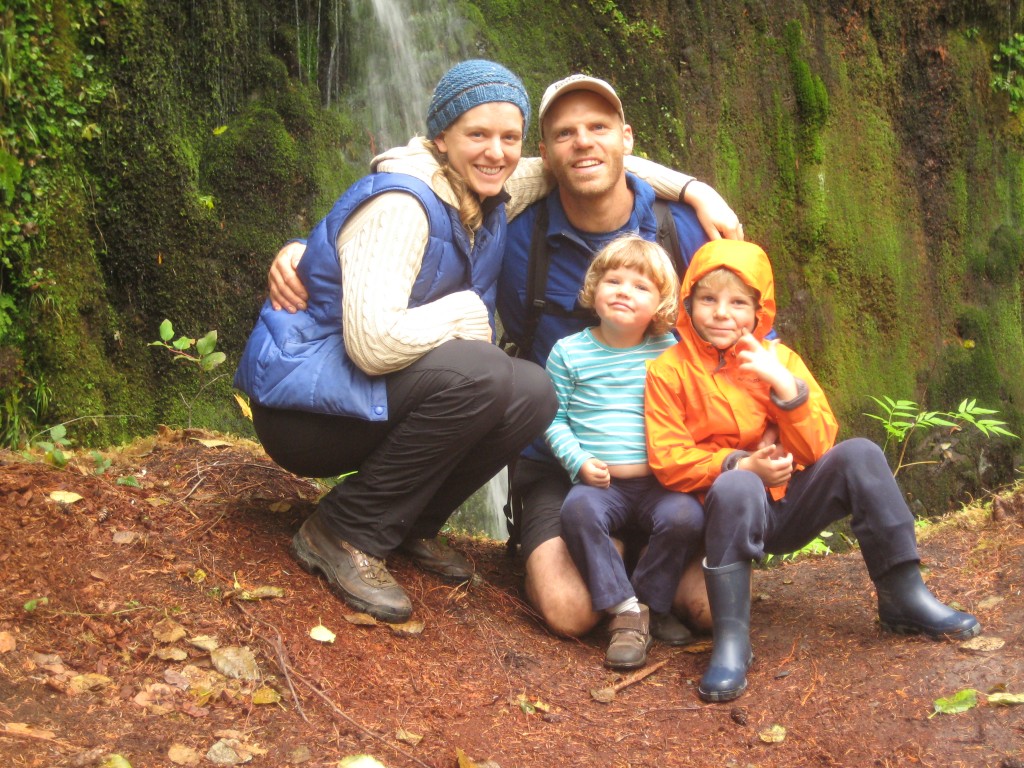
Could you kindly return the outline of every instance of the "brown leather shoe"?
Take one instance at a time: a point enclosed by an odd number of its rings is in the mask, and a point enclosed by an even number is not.
[[[460,553],[450,547],[446,539],[439,536],[432,539],[408,539],[400,545],[399,551],[409,556],[423,569],[439,575],[449,582],[458,583],[469,581],[474,576],[474,566]]]
[[[320,512],[316,511],[305,522],[293,538],[291,549],[293,555],[308,572],[322,574],[332,590],[353,608],[390,623],[401,623],[408,620],[412,612],[412,605],[408,596],[386,568],[382,559],[367,554],[329,533],[324,526]]]
[[[606,651],[605,664],[609,668],[619,670],[631,670],[644,666],[651,641],[650,630],[650,616],[648,607],[642,605],[639,613],[630,612],[619,614],[613,617],[609,625],[611,640]]]

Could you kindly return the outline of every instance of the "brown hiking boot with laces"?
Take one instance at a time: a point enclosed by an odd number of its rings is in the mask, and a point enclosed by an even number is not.
[[[326,579],[332,590],[353,608],[390,623],[401,623],[408,620],[412,612],[412,605],[409,597],[388,571],[383,560],[359,550],[328,532],[318,509],[307,519],[293,538],[291,549],[293,555],[308,572],[320,574]]]

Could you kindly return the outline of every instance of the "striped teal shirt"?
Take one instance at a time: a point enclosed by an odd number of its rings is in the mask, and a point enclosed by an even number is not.
[[[677,342],[672,333],[646,338],[640,345],[628,348],[611,348],[597,342],[590,328],[556,342],[545,365],[558,399],[558,410],[545,435],[546,443],[576,483],[580,469],[588,458],[596,458],[610,465],[647,463],[644,417],[644,387],[648,363]]]

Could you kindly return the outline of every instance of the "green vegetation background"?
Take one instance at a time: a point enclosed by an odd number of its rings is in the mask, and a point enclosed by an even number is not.
[[[1021,24],[1021,4],[978,0],[852,2],[739,0],[575,0],[461,0],[452,4],[466,22],[435,42],[454,58],[461,49],[501,61],[522,75],[536,105],[546,84],[573,71],[588,71],[615,83],[637,136],[637,151],[713,183],[739,212],[748,236],[764,245],[776,264],[782,336],[808,359],[842,417],[845,435],[878,430],[862,416],[871,394],[907,398],[944,410],[969,395],[1000,411],[1015,433],[1024,428],[1024,347],[1021,308],[1024,153],[1020,121],[1007,98],[988,87],[999,66],[992,56]],[[230,372],[197,396],[196,372],[148,346],[164,317],[194,337],[216,328],[232,369],[262,300],[268,262],[283,240],[305,234],[345,187],[364,172],[373,142],[356,112],[322,106],[326,95],[351,88],[360,44],[349,32],[360,3],[269,0],[9,0],[0,18],[0,441],[14,447],[45,426],[87,416],[71,432],[82,443],[109,444],[152,430],[157,423],[193,423],[237,432],[249,429],[229,396]]]

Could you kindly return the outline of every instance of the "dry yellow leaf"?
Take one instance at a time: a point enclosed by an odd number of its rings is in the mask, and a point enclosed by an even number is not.
[[[252,703],[255,705],[260,705],[275,704],[280,702],[282,698],[279,692],[268,686],[263,686],[252,693]]]
[[[336,638],[336,634],[321,624],[319,624],[310,630],[309,635],[311,638],[319,642],[326,643],[333,643]]]
[[[82,500],[82,496],[76,493],[68,491],[54,491],[49,494],[49,498],[54,501],[61,504],[72,504],[78,501]]]

